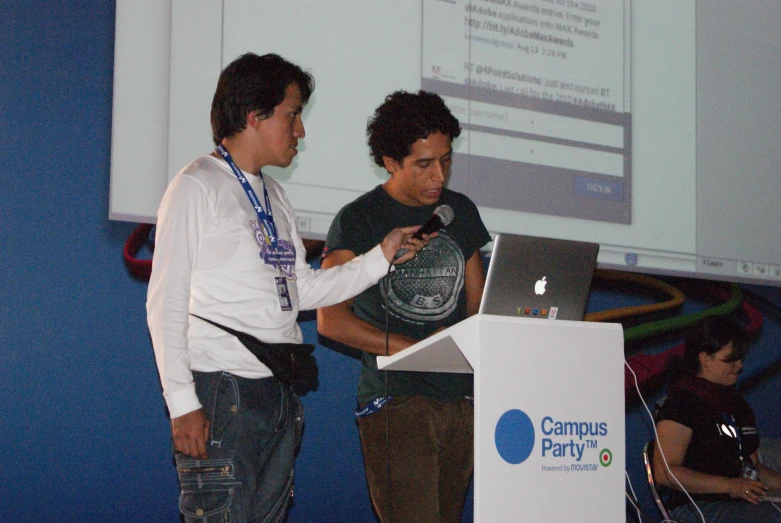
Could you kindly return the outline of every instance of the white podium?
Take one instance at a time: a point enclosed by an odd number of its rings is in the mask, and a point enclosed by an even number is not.
[[[625,520],[625,432],[623,331],[621,325],[476,315],[393,356],[377,358],[378,368],[390,370],[474,373],[475,452],[474,461],[474,521],[486,523],[515,521],[555,523],[576,522],[616,522]]]

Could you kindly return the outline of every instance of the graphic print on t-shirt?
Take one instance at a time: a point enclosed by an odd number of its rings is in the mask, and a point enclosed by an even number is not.
[[[387,299],[390,312],[399,317],[419,321],[435,321],[445,318],[455,310],[460,292],[464,284],[464,271],[465,261],[461,249],[443,230],[413,259],[397,267],[391,275]],[[380,289],[384,299],[386,294],[385,285],[381,284]]]
[[[259,255],[265,264],[274,266],[275,268],[279,267],[283,275],[290,279],[295,279],[295,262],[296,254],[295,247],[285,240],[280,238],[277,243],[276,249],[267,243],[265,234],[262,225],[256,221],[250,220],[249,224],[252,230],[254,238],[260,249]]]

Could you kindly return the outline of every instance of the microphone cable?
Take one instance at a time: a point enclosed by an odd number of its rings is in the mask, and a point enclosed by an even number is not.
[[[393,523],[393,508],[392,485],[391,470],[390,447],[390,418],[389,413],[390,405],[388,395],[388,369],[383,369],[384,379],[384,390],[383,394],[385,402],[385,440],[386,462],[387,487],[389,523]],[[385,289],[384,296],[385,318],[385,356],[389,357],[389,302],[390,282],[393,265],[390,264],[383,283]]]

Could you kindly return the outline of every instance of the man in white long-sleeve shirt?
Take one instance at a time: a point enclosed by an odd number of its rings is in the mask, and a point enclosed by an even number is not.
[[[229,513],[231,521],[282,521],[292,493],[294,457],[303,420],[300,401],[289,385],[280,381],[235,336],[201,319],[206,319],[250,335],[266,343],[302,343],[302,334],[296,322],[298,311],[339,303],[370,287],[386,274],[394,255],[403,245],[408,252],[393,263],[407,262],[425,242],[412,237],[416,227],[393,230],[377,247],[347,264],[330,270],[313,270],[305,261],[305,248],[297,230],[294,212],[281,186],[260,172],[267,165],[287,167],[296,155],[298,142],[305,135],[300,112],[314,89],[311,75],[276,55],[259,56],[249,53],[235,60],[221,73],[210,112],[216,151],[194,161],[177,174],[166,191],[159,208],[154,259],[147,300],[148,322],[171,424],[182,496],[179,504],[187,522]]]

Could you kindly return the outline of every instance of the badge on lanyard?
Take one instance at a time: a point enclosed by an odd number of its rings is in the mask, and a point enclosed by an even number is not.
[[[278,235],[273,216],[270,199],[263,177],[262,172],[258,172],[258,176],[263,183],[263,190],[266,209],[263,209],[250,183],[235,163],[226,148],[221,144],[217,146],[217,151],[229,165],[234,175],[240,183],[257,215],[260,222],[264,229],[265,235],[265,239],[272,248],[276,250],[278,243]]]
[[[271,251],[271,256],[278,257],[278,233],[273,217],[270,199],[265,183],[263,185],[264,197],[266,209],[262,206],[249,182],[235,163],[227,149],[220,143],[217,147],[217,151],[229,165],[232,171],[244,190],[262,225],[264,236],[267,246]],[[279,277],[275,277],[275,284],[282,311],[292,311],[292,304],[286,278],[281,275]],[[272,264],[279,269],[281,274],[282,270],[281,261]],[[258,175],[262,182],[264,177],[260,171]]]
[[[286,277],[278,276],[280,277],[275,277],[276,288],[282,312],[283,311],[292,311],[292,306]]]

